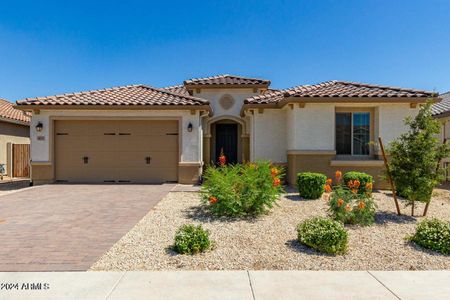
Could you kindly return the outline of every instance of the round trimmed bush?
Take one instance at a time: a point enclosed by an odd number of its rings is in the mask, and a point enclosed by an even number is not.
[[[298,225],[297,229],[298,235],[298,241],[303,244],[318,251],[330,254],[342,254],[346,252],[348,243],[348,233],[342,224],[331,219],[320,217],[315,217],[304,221]]]
[[[175,235],[173,250],[181,254],[195,254],[206,251],[210,248],[212,243],[209,238],[209,231],[204,229],[203,229],[201,225],[196,226],[191,224],[185,224],[178,229]]]
[[[448,255],[450,252],[450,222],[444,221],[434,218],[425,220],[424,220],[417,225],[415,234],[408,239],[422,247]]]
[[[306,199],[317,199],[321,197],[324,192],[324,187],[326,183],[327,178],[324,174],[308,172],[297,173],[297,185],[300,196]]]
[[[366,189],[366,184],[369,183],[373,184],[373,177],[367,173],[354,171],[351,171],[344,174],[343,179],[346,186],[347,186],[349,181],[353,181],[357,180],[361,183],[358,189],[358,193],[361,194],[368,192],[370,193],[372,191]]]

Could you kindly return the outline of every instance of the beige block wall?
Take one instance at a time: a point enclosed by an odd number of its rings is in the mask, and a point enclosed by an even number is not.
[[[22,125],[6,122],[0,121],[0,163],[6,165],[5,171],[10,170],[8,159],[11,154],[8,154],[8,143],[15,144],[30,144],[29,133],[29,126]]]
[[[385,189],[389,188],[388,182],[382,179],[381,176],[383,174],[384,166],[358,166],[354,165],[342,166],[332,166],[332,161],[335,156],[334,154],[288,154],[287,180],[290,186],[296,186],[296,177],[299,172],[312,172],[323,173],[329,178],[334,178],[335,171],[339,170],[344,173],[350,171],[354,171],[363,172],[373,176],[374,182],[374,188],[381,189]]]
[[[31,163],[31,179],[34,185],[44,184],[51,183],[54,181],[54,169],[53,165],[49,164],[39,164]]]
[[[178,170],[178,183],[185,184],[194,184],[198,183],[200,174],[202,169],[201,170],[201,165],[197,164],[191,164],[193,165],[187,164],[183,164],[185,165],[179,165]]]

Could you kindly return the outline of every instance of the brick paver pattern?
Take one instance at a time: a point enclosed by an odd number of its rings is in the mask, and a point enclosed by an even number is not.
[[[0,271],[73,271],[87,270],[105,252],[124,235],[142,218],[173,188],[175,184],[147,185],[63,185],[56,184],[36,187],[0,197],[0,235],[1,239],[0,256]]]

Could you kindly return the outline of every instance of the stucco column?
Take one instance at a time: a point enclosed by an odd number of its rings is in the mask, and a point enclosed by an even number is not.
[[[209,135],[204,135],[203,140],[203,157],[204,163],[205,165],[209,165],[211,162],[211,150],[210,152],[211,146],[211,136]]]
[[[249,135],[245,135],[241,137],[242,147],[242,160],[243,162],[247,162],[250,161],[250,139]]]

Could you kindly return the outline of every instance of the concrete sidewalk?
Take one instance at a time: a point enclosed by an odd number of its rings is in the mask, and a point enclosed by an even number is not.
[[[450,299],[450,271],[350,271],[346,272],[335,271],[162,271],[160,272],[66,272],[0,273],[0,299],[197,299],[241,299],[245,300],[282,299]]]

